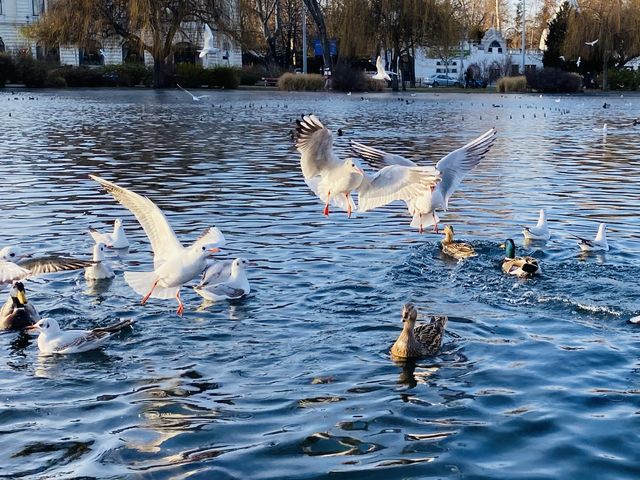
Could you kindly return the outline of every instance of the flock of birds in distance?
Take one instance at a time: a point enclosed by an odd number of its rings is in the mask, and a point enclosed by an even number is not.
[[[487,154],[496,140],[496,129],[492,128],[467,144],[447,154],[433,166],[419,165],[405,157],[352,141],[351,152],[378,170],[372,175],[367,174],[353,158],[342,160],[333,152],[333,135],[315,115],[306,115],[297,121],[297,149],[300,154],[300,167],[306,184],[324,205],[323,214],[329,217],[331,206],[345,211],[350,218],[355,211],[363,213],[399,200],[405,202],[411,217],[410,225],[422,231],[432,225],[436,234],[440,232],[438,211],[446,211],[451,197],[463,180]],[[250,264],[246,259],[218,260],[212,258],[225,244],[225,239],[218,227],[209,227],[192,245],[186,247],[179,241],[162,211],[152,200],[97,176],[89,175],[135,216],[149,239],[153,253],[153,269],[148,271],[124,271],[124,280],[141,297],[143,306],[150,298],[163,299],[175,298],[178,303],[177,314],[181,317],[185,309],[180,297],[180,288],[200,275],[201,280],[194,290],[208,301],[239,299],[251,292],[246,270]],[[133,320],[124,320],[114,325],[88,330],[62,330],[54,318],[41,318],[36,309],[27,299],[24,280],[35,276],[64,271],[83,269],[87,282],[103,282],[115,277],[106,255],[109,250],[126,250],[130,245],[120,219],[115,219],[113,233],[101,233],[92,228],[89,232],[95,242],[92,260],[55,256],[35,258],[14,246],[7,246],[0,250],[0,285],[11,285],[9,298],[0,311],[0,330],[23,330],[39,334],[37,342],[41,354],[77,353],[99,348],[111,335],[134,324]],[[402,310],[403,330],[390,351],[395,358],[408,358],[436,354],[439,350],[447,321],[447,317],[432,317],[431,322],[416,326],[417,308],[407,303]],[[506,250],[502,265],[503,273],[519,277],[530,277],[541,272],[539,261],[531,256],[517,257],[514,240],[508,238],[501,246]],[[478,255],[471,244],[454,240],[454,228],[448,224],[443,231],[442,253],[460,261]],[[605,224],[601,223],[594,239],[575,237],[582,251],[609,251]],[[551,237],[544,209],[541,209],[537,225],[522,229],[526,240],[546,241]],[[351,196],[357,194],[357,206]],[[640,323],[640,316],[630,320]]]

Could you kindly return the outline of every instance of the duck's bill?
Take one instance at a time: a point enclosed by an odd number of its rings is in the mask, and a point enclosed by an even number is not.
[[[25,291],[19,290],[16,295],[19,302],[23,305],[27,304],[27,299]]]

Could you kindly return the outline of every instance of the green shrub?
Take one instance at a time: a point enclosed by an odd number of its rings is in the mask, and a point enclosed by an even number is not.
[[[180,63],[176,65],[176,82],[180,84],[182,87],[189,88],[196,88],[200,87],[208,82],[206,78],[207,75],[205,69],[200,65],[188,63]]]
[[[527,83],[531,89],[547,93],[570,93],[581,91],[582,80],[581,76],[577,74],[564,71],[557,68],[544,68],[540,70],[528,71],[526,73]]]
[[[353,91],[356,92],[368,91],[369,82],[367,81],[367,77],[361,69],[352,67],[348,65],[337,65],[332,72],[332,89],[345,92]]]
[[[384,91],[387,87],[387,82],[384,80],[380,80],[374,79],[366,75],[366,92],[380,92]]]
[[[63,88],[67,87],[67,83],[64,77],[55,74],[54,70],[47,72],[46,86],[50,88]]]
[[[239,69],[232,67],[217,66],[210,69],[205,69],[206,74],[205,75],[206,83],[210,88],[214,87],[228,89],[236,89],[240,84],[240,74]]]
[[[4,87],[6,82],[14,78],[16,74],[14,62],[12,58],[9,54],[2,53],[0,56],[0,87]]]
[[[323,76],[318,74],[301,74],[285,73],[278,79],[277,86],[279,90],[294,91],[316,91],[323,90],[324,88],[325,81]]]
[[[239,72],[240,78],[240,85],[244,85],[253,86],[265,76],[264,69],[258,67],[254,67],[246,68],[243,67]]]
[[[527,92],[527,80],[525,76],[518,76],[516,77],[503,77],[498,80],[496,87],[498,92],[502,93],[517,92]]]
[[[136,86],[141,84],[148,85],[152,82],[152,72],[144,64],[136,63],[127,63],[119,65],[106,65],[96,70],[103,76],[104,84],[110,86],[131,87]]]
[[[609,88],[612,90],[637,90],[640,86],[640,71],[636,71],[623,69],[621,70],[611,69],[608,73],[608,78]],[[600,77],[599,82],[602,83]]]
[[[20,54],[16,60],[16,74],[17,80],[21,81],[26,86],[30,88],[37,88],[45,86],[47,75],[46,63],[35,59],[30,54]]]
[[[100,69],[94,69],[86,67],[63,66],[58,68],[53,69],[48,73],[49,78],[60,77],[64,79],[67,86],[72,87],[97,87],[104,86],[107,82],[100,71]]]

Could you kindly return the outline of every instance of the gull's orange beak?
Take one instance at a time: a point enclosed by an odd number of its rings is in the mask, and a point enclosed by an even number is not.
[[[221,249],[213,247],[215,248],[211,248],[207,250],[212,253],[217,253],[221,251],[219,250]]]

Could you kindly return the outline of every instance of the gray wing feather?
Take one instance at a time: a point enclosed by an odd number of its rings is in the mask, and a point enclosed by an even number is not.
[[[29,271],[31,276],[39,275],[58,272],[82,269],[90,266],[94,264],[94,262],[90,260],[83,260],[69,257],[53,256],[48,256],[32,259],[30,258],[22,260],[18,262],[19,266]]]
[[[351,142],[350,146],[353,153],[357,156],[362,158],[368,162],[368,163],[377,168],[381,168],[387,165],[398,165],[410,167],[416,167],[417,165],[412,161],[400,155],[388,153],[382,150],[375,148],[356,142]]]

